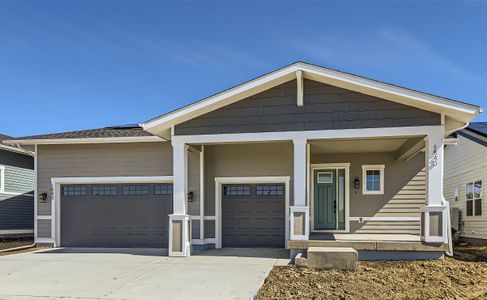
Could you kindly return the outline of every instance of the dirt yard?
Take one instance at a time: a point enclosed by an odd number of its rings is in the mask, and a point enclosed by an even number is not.
[[[34,242],[32,238],[0,238],[0,251],[5,249],[16,248],[14,247],[26,246],[30,245]],[[32,251],[36,249],[37,248],[31,248],[27,249],[12,251],[8,251],[0,252],[0,256],[5,255],[7,255],[21,252]]]
[[[31,238],[0,238],[0,250],[6,249],[23,246],[27,245],[31,245],[33,243],[33,239]]]
[[[319,270],[291,267],[275,267],[269,275],[257,295],[257,299],[487,299],[487,246],[467,246],[457,248],[455,257],[436,261],[360,262],[356,271]]]

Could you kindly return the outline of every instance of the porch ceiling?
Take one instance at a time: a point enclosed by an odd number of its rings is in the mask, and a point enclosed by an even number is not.
[[[400,149],[409,139],[407,138],[384,138],[380,139],[339,140],[311,141],[311,153],[365,153],[388,152],[394,152]]]

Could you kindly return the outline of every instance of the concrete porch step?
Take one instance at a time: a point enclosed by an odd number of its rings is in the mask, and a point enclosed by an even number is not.
[[[321,269],[330,269],[353,270],[356,268],[358,257],[358,253],[354,248],[340,247],[311,247],[307,249],[306,257],[300,252],[295,258],[295,265],[301,267],[307,267]]]

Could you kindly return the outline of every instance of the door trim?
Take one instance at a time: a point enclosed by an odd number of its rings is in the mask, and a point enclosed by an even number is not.
[[[290,176],[257,176],[251,177],[215,177],[215,211],[216,215],[215,230],[215,239],[216,241],[215,248],[222,248],[222,186],[225,184],[247,184],[270,183],[281,183],[285,184],[285,248],[288,249],[289,231],[289,205],[290,193],[289,189],[290,183]]]
[[[311,211],[309,221],[311,224],[311,232],[317,232],[340,233],[349,233],[350,231],[350,172],[350,163],[348,162],[346,163],[321,163],[311,164],[310,173],[308,177],[311,181],[310,188],[310,199],[309,203]],[[315,170],[319,170],[322,169],[345,169],[345,230],[321,230],[315,229],[314,222],[314,194],[315,182],[313,174]]]
[[[51,213],[50,217],[51,221],[51,239],[44,239],[45,242],[53,242],[55,247],[59,247],[61,244],[61,226],[60,221],[61,207],[61,185],[68,184],[92,184],[111,183],[115,184],[132,183],[173,183],[173,176],[127,176],[105,177],[51,177],[51,183],[52,187],[51,194]],[[41,242],[38,239],[37,242]]]

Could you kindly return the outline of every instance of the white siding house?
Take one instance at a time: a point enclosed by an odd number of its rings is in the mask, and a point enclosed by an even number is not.
[[[450,202],[450,206],[458,208],[460,212],[459,233],[459,237],[470,239],[485,239],[487,243],[487,200],[482,190],[487,184],[487,122],[479,122],[475,123],[471,123],[469,127],[457,133],[458,141],[457,145],[446,145],[445,155],[444,196]]]

